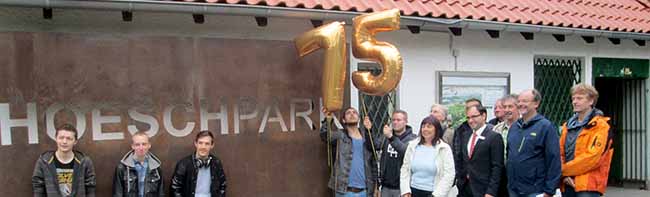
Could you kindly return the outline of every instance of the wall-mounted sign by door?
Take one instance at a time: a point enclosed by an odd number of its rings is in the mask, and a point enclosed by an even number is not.
[[[612,58],[592,58],[593,72],[593,77],[604,77],[627,78],[649,78],[650,60],[646,59],[634,59]]]

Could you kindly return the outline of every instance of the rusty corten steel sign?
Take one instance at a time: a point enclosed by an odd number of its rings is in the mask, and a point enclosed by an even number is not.
[[[328,192],[326,186],[328,171],[325,145],[320,140],[317,129],[320,125],[319,101],[322,53],[298,59],[292,42],[284,41],[96,34],[0,32],[0,181],[3,185],[0,196],[31,196],[31,177],[35,161],[42,152],[57,148],[53,138],[55,125],[66,121],[77,126],[80,136],[76,149],[90,155],[95,165],[98,185],[97,196],[110,196],[114,170],[119,160],[130,148],[131,133],[139,130],[146,131],[151,135],[152,151],[161,158],[165,188],[168,190],[173,167],[179,159],[192,153],[195,134],[201,130],[211,130],[216,135],[214,152],[223,162],[228,181],[228,196],[325,196]]]

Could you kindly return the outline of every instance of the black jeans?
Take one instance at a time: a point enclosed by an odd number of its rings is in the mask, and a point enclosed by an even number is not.
[[[411,187],[411,196],[414,197],[431,197],[432,195],[432,191],[429,191],[421,190]]]
[[[472,191],[468,180],[463,186],[462,188],[458,188],[458,197],[473,197],[474,195]]]
[[[566,185],[565,186],[565,192],[562,193],[562,196],[565,197],[599,197],[601,196],[599,192],[591,191],[576,192],[574,188],[570,186]]]

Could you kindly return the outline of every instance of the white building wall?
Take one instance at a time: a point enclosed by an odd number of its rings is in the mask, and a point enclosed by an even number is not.
[[[436,94],[437,90],[436,71],[458,71],[507,72],[511,74],[511,92],[516,93],[533,87],[533,56],[538,55],[577,56],[585,58],[584,81],[591,84],[591,57],[635,58],[650,59],[650,47],[639,47],[630,40],[622,40],[620,45],[613,45],[605,38],[596,38],[595,44],[586,44],[579,36],[567,35],[565,42],[557,42],[550,34],[535,34],[534,41],[526,41],[518,32],[502,32],[499,39],[491,39],[485,31],[463,29],[463,36],[452,36],[447,32],[423,32],[414,35],[407,30],[402,30],[380,34],[378,38],[396,45],[400,51],[404,60],[404,74],[398,90],[398,106],[409,113],[411,125],[417,126],[422,118],[428,115],[430,106],[437,101]],[[143,35],[195,36],[208,37],[276,40],[291,40],[303,32],[310,30],[312,26],[309,20],[302,19],[270,18],[266,27],[258,27],[253,17],[206,15],[204,24],[194,24],[191,14],[159,13],[133,13],[133,22],[122,22],[120,12],[113,11],[65,10],[56,9],[52,20],[43,19],[41,9],[17,8],[0,8],[0,31],[40,31],[86,33],[104,33],[135,36]],[[358,107],[357,89],[351,88],[351,105]],[[351,71],[355,70],[359,61],[350,54]],[[349,23],[346,27],[349,42],[352,29]],[[455,61],[451,50],[458,50],[458,56]]]

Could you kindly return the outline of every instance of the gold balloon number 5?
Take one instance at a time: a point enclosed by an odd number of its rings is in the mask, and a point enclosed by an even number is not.
[[[376,96],[383,95],[395,89],[399,83],[402,75],[402,69],[403,61],[399,51],[395,46],[389,43],[376,40],[375,35],[379,32],[393,31],[399,29],[400,19],[400,13],[398,9],[394,9],[371,14],[363,15],[354,18],[354,29],[352,45],[352,49],[353,55],[357,58],[380,63],[382,70],[381,74],[377,76],[372,75],[369,71],[356,71],[352,73],[352,82],[359,90],[367,94]]]
[[[353,55],[358,58],[366,60],[381,63],[382,73],[376,76],[367,71],[356,71],[352,73],[352,80],[354,85],[361,91],[370,95],[383,95],[395,89],[399,83],[402,73],[402,59],[400,54],[396,47],[389,43],[376,40],[375,35],[379,32],[391,31],[399,29],[399,22],[400,14],[398,9],[393,9],[380,12],[371,13],[358,16],[353,19],[353,25],[354,29],[352,45]],[[343,26],[344,22],[332,22],[304,33],[294,40],[300,58],[318,49],[325,49],[324,70],[322,76],[322,93],[324,102],[325,111],[329,113],[341,110],[342,106],[343,94],[345,82],[347,57],[345,47],[345,31]]]

